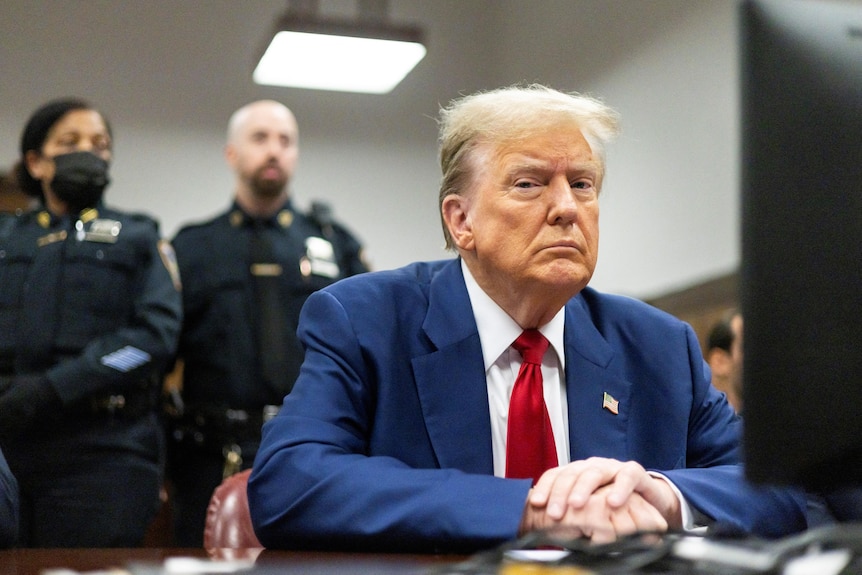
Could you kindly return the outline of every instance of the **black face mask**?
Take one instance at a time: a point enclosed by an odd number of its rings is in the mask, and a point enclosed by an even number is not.
[[[82,151],[58,155],[54,156],[55,173],[50,185],[51,189],[59,199],[67,203],[71,209],[76,211],[95,206],[100,200],[106,187],[110,181],[108,174],[109,163],[91,152]]]

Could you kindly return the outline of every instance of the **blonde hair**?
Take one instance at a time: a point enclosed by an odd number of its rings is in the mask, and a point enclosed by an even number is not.
[[[600,161],[604,171],[606,146],[619,132],[619,118],[617,113],[597,99],[576,93],[564,93],[539,84],[517,85],[473,94],[454,100],[440,112],[439,126],[440,162],[442,173],[439,201],[442,216],[442,204],[446,196],[453,194],[461,195],[471,183],[473,153],[479,145],[499,146],[524,140],[536,134],[559,128],[561,124],[576,125]],[[444,221],[443,230],[447,249],[453,249],[453,242]]]

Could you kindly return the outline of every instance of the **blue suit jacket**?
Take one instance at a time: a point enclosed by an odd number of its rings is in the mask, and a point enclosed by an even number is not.
[[[310,296],[303,310],[298,333],[307,351],[300,377],[278,416],[266,424],[248,490],[254,527],[266,547],[469,551],[498,544],[516,536],[531,481],[494,478],[487,388],[479,337],[458,259],[414,264],[401,269],[351,277]],[[637,300],[600,294],[588,287],[566,305],[565,332],[566,378],[571,459],[599,456],[640,462],[644,467],[665,473],[696,509],[715,520],[764,535],[778,535],[805,528],[804,500],[786,491],[755,489],[744,484],[739,465],[738,441],[740,422],[721,394],[711,387],[694,332],[684,323]],[[601,406],[605,391],[619,401],[618,415]]]

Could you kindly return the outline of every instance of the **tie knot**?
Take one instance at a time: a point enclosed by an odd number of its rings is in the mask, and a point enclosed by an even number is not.
[[[524,362],[539,365],[541,365],[542,358],[549,345],[549,341],[536,329],[527,329],[514,342],[512,345],[522,356]]]

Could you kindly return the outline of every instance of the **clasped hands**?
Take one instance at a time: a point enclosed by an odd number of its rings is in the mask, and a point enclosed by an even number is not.
[[[520,527],[520,535],[535,530],[561,529],[572,538],[584,537],[594,543],[609,543],[621,536],[638,532],[664,531],[681,527],[680,501],[666,479],[649,475],[641,465],[633,461],[625,462],[612,459],[594,457],[547,470],[529,493]]]

